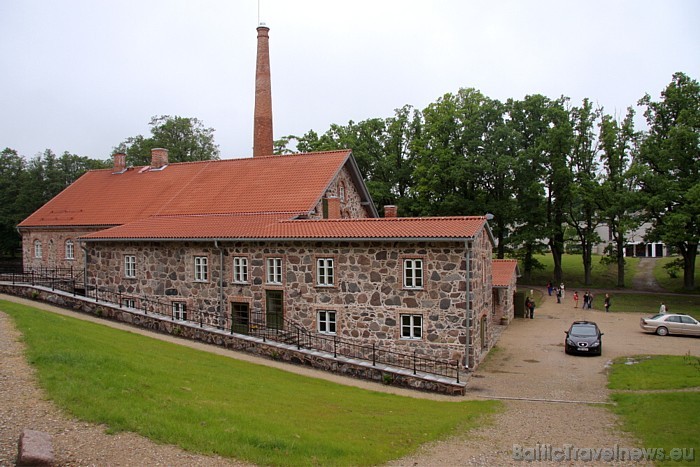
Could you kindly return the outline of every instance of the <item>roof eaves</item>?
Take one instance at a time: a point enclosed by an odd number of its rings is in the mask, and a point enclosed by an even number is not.
[[[113,241],[118,242],[141,241],[154,241],[173,242],[178,241],[187,242],[234,241],[307,241],[326,242],[349,241],[374,242],[459,242],[473,239],[473,237],[368,237],[224,237],[218,236],[216,237],[196,237],[192,238],[178,237],[112,237],[90,238],[81,237],[78,239],[88,242],[102,242]]]

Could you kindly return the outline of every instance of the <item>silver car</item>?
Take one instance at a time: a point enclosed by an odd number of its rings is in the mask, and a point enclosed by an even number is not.
[[[667,314],[657,314],[649,318],[640,318],[640,327],[647,332],[652,332],[662,336],[670,334],[679,334],[700,336],[700,322],[688,315],[682,314]]]

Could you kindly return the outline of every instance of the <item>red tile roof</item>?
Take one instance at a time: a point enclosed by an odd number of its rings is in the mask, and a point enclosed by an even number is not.
[[[316,205],[334,178],[351,156],[351,150],[329,152],[171,164],[162,170],[152,171],[137,167],[115,175],[112,169],[89,171],[18,225],[21,227],[64,226],[110,226],[126,224],[156,215],[184,215],[279,212],[307,213]]]
[[[290,213],[271,213],[266,215],[254,214],[210,215],[202,216],[157,216],[90,234],[82,238],[93,240],[140,240],[153,239],[168,240],[197,239],[228,239],[247,240],[266,239],[270,240],[283,239],[351,239],[386,240],[399,239],[428,240],[459,240],[472,238],[482,229],[487,228],[485,216],[417,218],[385,218],[322,220],[290,220]]]
[[[506,287],[510,286],[512,281],[518,274],[518,262],[514,259],[494,259],[492,262],[492,279],[493,287]]]

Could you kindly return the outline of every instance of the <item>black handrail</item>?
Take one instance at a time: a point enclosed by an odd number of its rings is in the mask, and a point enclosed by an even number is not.
[[[374,366],[381,364],[412,370],[414,376],[419,371],[425,373],[453,378],[460,383],[459,363],[441,360],[421,355],[414,349],[412,354],[386,349],[374,343],[370,345],[361,344],[333,335],[319,334],[311,332],[285,316],[281,322],[282,326],[268,326],[266,313],[262,312],[250,312],[249,323],[235,324],[229,314],[195,310],[188,316],[176,320],[171,302],[164,302],[152,297],[131,294],[102,287],[88,286],[86,290],[81,289],[82,281],[70,276],[45,275],[35,271],[20,273],[0,273],[0,281],[38,285],[78,295],[80,291],[87,298],[115,305],[123,309],[125,300],[133,300],[136,309],[146,314],[156,315],[179,321],[192,323],[201,327],[205,325],[234,333],[244,334],[295,346],[299,349],[303,348],[331,353],[336,359],[339,354],[344,357],[368,361]]]

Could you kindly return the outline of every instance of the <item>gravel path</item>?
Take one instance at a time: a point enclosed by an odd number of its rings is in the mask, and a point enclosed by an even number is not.
[[[629,313],[621,314],[575,309],[568,299],[561,305],[547,297],[532,320],[516,319],[502,334],[497,348],[469,381],[467,399],[503,399],[504,410],[495,416],[491,424],[449,439],[423,446],[415,455],[400,459],[389,464],[395,466],[469,465],[474,466],[525,465],[513,459],[514,444],[528,449],[547,444],[556,448],[572,445],[581,448],[640,447],[638,442],[619,430],[617,418],[606,408],[609,392],[606,388],[605,363],[617,356],[643,354],[700,355],[700,339],[649,335],[641,333],[638,326],[639,314]],[[57,459],[60,465],[154,465],[187,466],[245,465],[221,458],[193,455],[173,446],[158,445],[135,434],[106,435],[104,427],[70,419],[46,400],[37,386],[33,372],[24,359],[20,337],[8,316],[0,312],[0,455],[0,466],[14,465],[19,434],[24,427],[44,431],[52,434]],[[365,388],[418,397],[448,400],[455,398],[399,389],[279,363],[121,325],[37,303],[0,295],[2,299],[17,301],[72,316],[237,358]],[[596,320],[605,333],[603,357],[586,357],[566,356],[563,351],[563,333],[572,320],[585,318]],[[585,465],[630,465],[623,462],[586,462]],[[527,465],[563,465],[557,462],[528,462]]]

